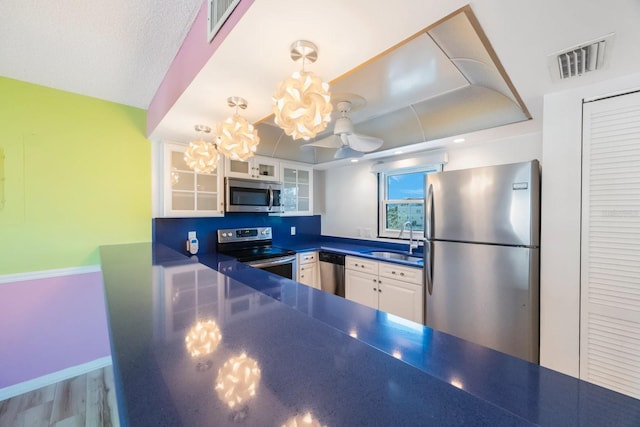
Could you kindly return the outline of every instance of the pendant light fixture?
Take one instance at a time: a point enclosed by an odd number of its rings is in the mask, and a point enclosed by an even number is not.
[[[238,114],[238,108],[242,109],[246,109],[248,105],[247,101],[240,97],[229,97],[227,100],[228,105],[235,108],[235,114],[225,120],[217,126],[217,133],[218,149],[222,154],[231,159],[245,161],[252,157],[256,151],[259,141],[257,131],[252,124]]]
[[[211,128],[203,125],[196,125],[195,129],[198,133],[198,137],[196,141],[190,142],[184,154],[184,160],[188,167],[189,167],[198,173],[211,173],[216,169],[219,157],[218,152],[214,144],[205,141],[202,134],[206,133],[207,134],[211,132]]]
[[[279,83],[273,98],[274,106],[275,123],[294,139],[311,139],[324,130],[331,119],[331,114],[333,107],[330,101],[329,85],[313,73],[304,70],[305,62],[314,63],[317,59],[317,46],[310,41],[298,40],[291,45],[290,50],[291,58],[295,61],[302,60],[302,71],[296,71],[290,77]]]

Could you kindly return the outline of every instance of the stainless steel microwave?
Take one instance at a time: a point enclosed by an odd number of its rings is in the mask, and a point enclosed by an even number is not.
[[[233,178],[226,177],[225,180],[225,212],[263,212],[274,213],[283,211],[281,203],[282,187],[282,183],[274,181],[267,181]]]

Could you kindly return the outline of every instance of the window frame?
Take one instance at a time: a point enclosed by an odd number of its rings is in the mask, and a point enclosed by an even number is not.
[[[411,168],[382,171],[378,173],[378,204],[379,208],[378,223],[378,237],[400,239],[400,229],[386,228],[387,220],[387,206],[391,204],[400,205],[406,205],[419,203],[424,207],[424,198],[418,199],[388,199],[388,178],[392,176],[424,172],[426,174],[441,172],[444,167],[441,163],[429,164]],[[413,239],[424,239],[424,230],[413,232]],[[402,240],[409,240],[409,233],[407,232],[402,236]]]

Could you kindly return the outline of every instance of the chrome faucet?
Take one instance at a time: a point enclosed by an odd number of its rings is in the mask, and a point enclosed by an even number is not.
[[[418,242],[413,240],[413,227],[411,221],[406,221],[402,226],[400,233],[399,238],[402,238],[405,230],[408,226],[409,230],[409,250],[408,252],[411,256],[413,253],[413,249],[419,248],[418,247]]]

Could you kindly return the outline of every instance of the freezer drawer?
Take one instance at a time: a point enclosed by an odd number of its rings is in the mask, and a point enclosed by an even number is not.
[[[537,363],[539,359],[539,249],[452,242],[433,242],[425,248],[432,251],[431,275],[433,284],[425,287],[426,310],[426,322],[427,326],[494,349]],[[429,268],[424,271],[429,275]]]

